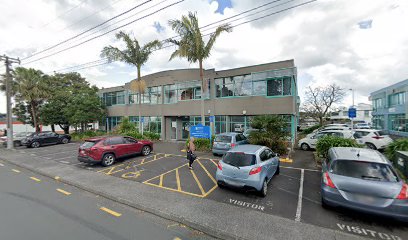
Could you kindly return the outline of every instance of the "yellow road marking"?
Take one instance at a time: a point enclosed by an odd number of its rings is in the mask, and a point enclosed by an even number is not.
[[[176,170],[177,169],[181,168],[189,164],[187,163],[185,164],[184,164],[174,169],[168,171],[162,174],[163,175],[164,175],[171,172]],[[148,183],[150,181],[160,177],[160,175],[159,175],[144,181],[143,183]]]
[[[115,173],[118,172],[123,171],[123,169],[122,169],[115,171],[114,170],[120,166],[122,166],[125,164],[121,164],[114,166],[104,169],[97,171],[98,173],[102,173],[100,172],[107,174],[105,175],[110,175]],[[105,172],[106,171],[108,172]]]
[[[181,152],[186,152],[186,150],[184,149],[182,149]]]
[[[205,193],[205,192],[202,186],[193,170],[189,171],[191,172],[200,190],[203,196]]]
[[[54,176],[56,177],[53,179],[58,180],[61,178],[59,176]]]
[[[210,193],[212,193],[217,187],[218,189],[218,184],[217,184],[212,188],[211,188],[208,192],[203,195],[203,198],[207,197]]]
[[[37,182],[41,182],[41,180],[37,178],[33,177],[31,177],[29,178]]]
[[[218,164],[212,159],[210,159],[211,162],[214,163],[214,166],[215,164],[218,168]]]
[[[160,176],[160,181],[159,186],[163,186],[163,180],[164,174],[163,174],[161,175]]]
[[[198,159],[197,161],[199,164],[203,169],[212,181],[216,184],[217,182],[214,178],[208,171],[204,166]]]
[[[64,190],[58,188],[58,189],[55,190],[63,194],[69,196],[67,195],[71,195],[71,193]]]
[[[100,210],[104,211],[116,217],[120,217],[122,214],[119,213],[104,207],[101,207]]]
[[[148,182],[143,182],[144,184],[160,188],[168,190],[175,192],[180,193],[187,195],[198,197],[204,198],[203,197],[203,195],[196,194],[188,192],[182,191],[183,190],[179,191],[179,190],[166,187],[162,186],[161,188],[159,185],[150,183]]]
[[[12,169],[13,172],[20,173],[20,170],[14,169]]]
[[[122,176],[120,177],[127,179],[132,178],[136,178],[140,176],[142,171],[144,170],[140,170],[140,171],[133,172],[129,172],[122,174]]]
[[[176,169],[176,174],[177,188],[178,191],[181,191],[181,187],[179,173],[178,169]]]
[[[176,237],[172,240],[183,240],[181,238],[177,237]]]
[[[293,160],[289,158],[280,158],[280,162],[291,163],[293,162]]]
[[[0,162],[0,166],[4,167],[3,166],[5,165],[1,163]]]

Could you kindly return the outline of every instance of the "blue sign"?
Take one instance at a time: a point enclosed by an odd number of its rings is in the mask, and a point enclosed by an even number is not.
[[[190,127],[190,136],[196,138],[206,138],[210,139],[211,137],[211,131],[209,126],[204,126],[200,124],[198,124],[198,125]]]
[[[144,123],[144,117],[141,117],[141,123]]]
[[[215,116],[209,116],[209,122],[212,122],[213,123],[215,119]]]
[[[351,118],[356,118],[356,108],[352,108],[352,107],[348,109],[348,117]]]

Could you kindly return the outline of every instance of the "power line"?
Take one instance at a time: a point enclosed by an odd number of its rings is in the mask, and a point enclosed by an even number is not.
[[[231,26],[231,28],[234,28],[239,26],[245,24],[259,20],[279,13],[305,5],[309,4],[313,2],[315,2],[318,0],[312,0],[303,3],[286,8],[260,17],[243,22],[235,25]],[[107,58],[103,58],[98,60],[74,66],[67,68],[66,69],[74,69],[75,71],[98,66],[111,63],[111,62],[106,60],[108,59]],[[162,49],[174,46],[174,44],[170,44],[166,46],[164,46],[153,51],[163,50]],[[107,62],[101,63],[96,64],[98,65],[93,65],[85,67],[83,66],[100,61],[102,62],[105,61]],[[215,32],[211,32],[204,35],[203,36],[203,37],[211,35],[211,34]],[[75,68],[80,67],[79,70]],[[65,69],[62,69],[58,71],[65,70]],[[294,0],[291,0],[288,2],[292,1]]]
[[[23,60],[25,60],[44,52],[45,52],[63,44],[80,36],[88,32],[105,24],[123,15],[128,13],[141,6],[147,3],[152,1],[153,0],[148,0],[131,8],[109,19],[95,26],[76,35],[65,40],[47,48],[22,59]]]
[[[102,34],[96,36],[84,41],[69,47],[63,49],[56,52],[42,57],[25,63],[23,65],[29,64],[43,59],[46,58],[53,56],[57,54],[68,50],[81,45],[88,42],[98,38],[105,35],[109,33],[117,30],[121,28],[129,25],[135,22],[157,13],[172,6],[180,3],[186,0],[179,0],[179,1],[168,5],[153,12],[142,17],[136,19],[132,21],[115,28]]]

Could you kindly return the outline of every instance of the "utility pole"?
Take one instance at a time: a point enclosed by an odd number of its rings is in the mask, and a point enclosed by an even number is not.
[[[13,149],[14,146],[13,141],[13,130],[12,111],[12,105],[11,101],[12,93],[12,82],[11,73],[10,75],[11,68],[10,68],[12,63],[16,63],[20,64],[20,60],[15,58],[11,58],[5,55],[1,56],[0,55],[0,60],[5,61],[6,73],[5,77],[6,93],[7,115],[7,149]]]

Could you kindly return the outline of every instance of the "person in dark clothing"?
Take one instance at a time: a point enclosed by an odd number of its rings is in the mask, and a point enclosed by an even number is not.
[[[193,169],[192,165],[194,161],[196,158],[195,152],[196,148],[194,143],[194,139],[192,136],[187,147],[187,158],[189,161],[189,169],[191,170]]]

